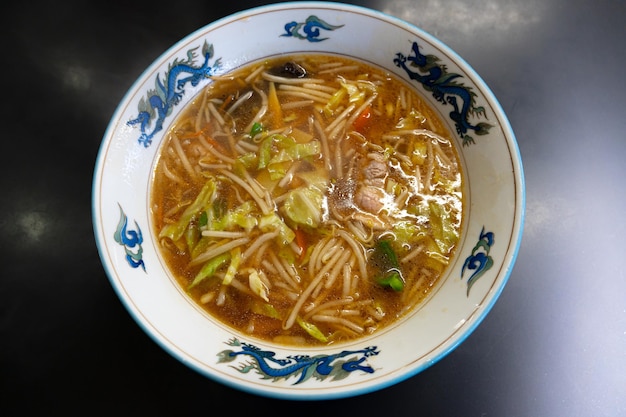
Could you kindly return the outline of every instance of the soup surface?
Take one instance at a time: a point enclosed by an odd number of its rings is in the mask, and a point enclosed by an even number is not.
[[[449,264],[459,238],[463,214],[463,179],[456,150],[443,123],[422,98],[396,77],[368,64],[344,57],[304,54],[268,59],[215,78],[180,115],[163,140],[152,179],[151,211],[163,258],[183,289],[212,316],[248,335],[288,345],[331,344],[362,337],[393,323],[425,299]]]

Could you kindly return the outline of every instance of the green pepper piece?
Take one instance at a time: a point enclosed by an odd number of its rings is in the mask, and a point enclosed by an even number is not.
[[[392,271],[386,275],[387,276],[382,277],[377,280],[378,284],[384,286],[389,287],[398,292],[402,291],[404,288],[404,283],[398,271]]]
[[[376,278],[376,282],[380,285],[385,287],[389,287],[396,291],[402,291],[404,288],[404,281],[402,277],[397,256],[389,240],[380,240],[377,243],[371,259],[374,264],[381,273],[381,275]]]

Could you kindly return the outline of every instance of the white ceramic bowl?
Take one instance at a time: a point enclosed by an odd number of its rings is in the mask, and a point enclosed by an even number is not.
[[[97,160],[93,182],[93,223],[99,252],[111,284],[134,319],[159,344],[181,362],[212,379],[241,390],[270,397],[307,400],[340,398],[371,392],[405,380],[437,362],[466,339],[492,308],[511,272],[521,240],[525,202],[524,178],[518,148],[508,120],[490,89],[463,59],[433,36],[408,23],[376,11],[337,3],[302,2],[271,5],[241,12],[212,23],[186,37],[159,57],[139,78],[120,103],[105,134]],[[149,185],[156,155],[164,133],[183,107],[211,80],[205,75],[222,74],[262,57],[309,51],[330,52],[352,56],[377,64],[405,80],[437,108],[455,137],[467,181],[466,216],[458,250],[437,291],[427,302],[396,325],[368,337],[350,343],[319,348],[289,348],[250,339],[203,315],[176,285],[157,250],[149,215]],[[432,66],[424,66],[427,55],[438,58]],[[213,54],[204,56],[204,45],[212,45]],[[153,113],[142,113],[151,102]],[[175,88],[180,100],[174,100]],[[128,123],[144,116],[138,123]]]

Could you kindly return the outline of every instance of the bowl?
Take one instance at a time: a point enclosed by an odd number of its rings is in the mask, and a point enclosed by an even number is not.
[[[471,334],[492,308],[510,276],[521,240],[525,203],[524,177],[518,147],[505,113],[484,81],[462,58],[436,38],[413,25],[392,16],[358,6],[326,2],[295,2],[268,5],[237,13],[204,26],[169,48],[140,76],[120,102],[106,130],[96,162],[93,181],[92,211],[94,232],[101,260],[112,286],[134,320],[159,345],[185,365],[222,384],[257,395],[294,400],[324,400],[359,395],[385,388],[418,374],[450,353]],[[353,339],[338,339],[332,343],[303,345],[266,340],[233,328],[204,311],[177,281],[159,249],[160,238],[154,227],[150,198],[152,180],[162,143],[177,117],[209,85],[252,62],[307,53],[321,53],[361,60],[396,78],[430,105],[447,129],[462,172],[463,206],[456,246],[428,296],[395,323]]]

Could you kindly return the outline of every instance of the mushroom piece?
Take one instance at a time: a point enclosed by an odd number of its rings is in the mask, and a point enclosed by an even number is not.
[[[270,72],[275,75],[284,77],[289,78],[303,78],[307,76],[307,72],[305,68],[298,64],[292,61],[288,61],[282,65],[272,68]]]

